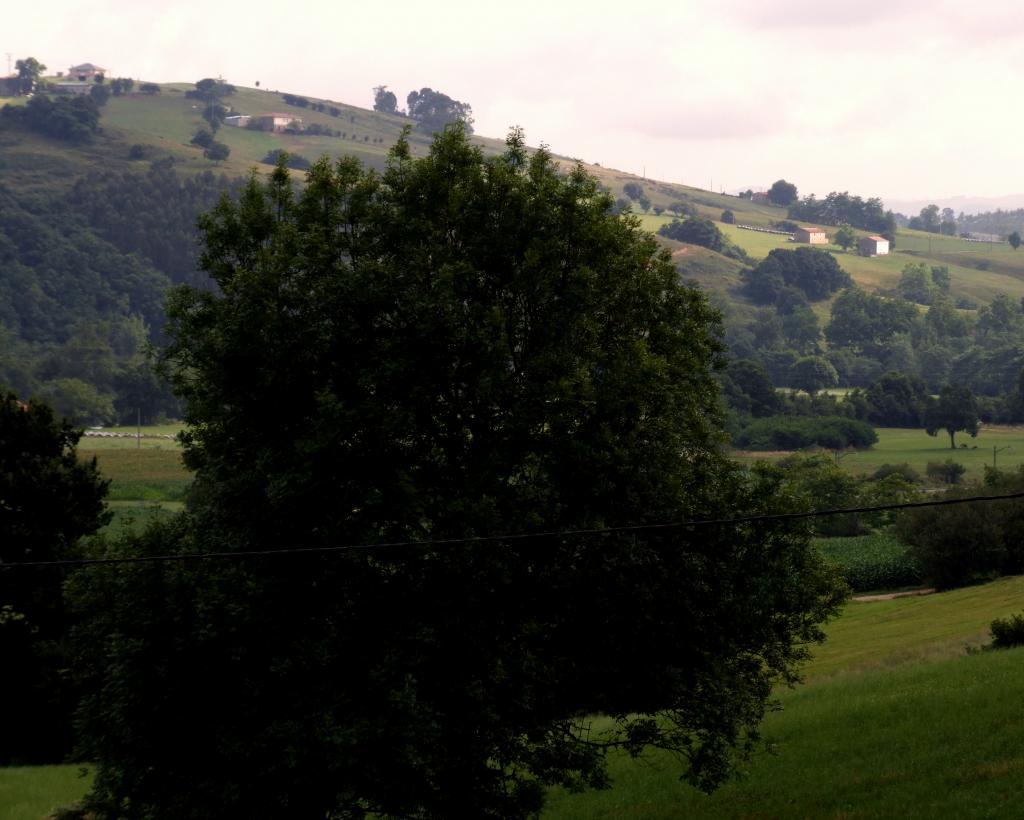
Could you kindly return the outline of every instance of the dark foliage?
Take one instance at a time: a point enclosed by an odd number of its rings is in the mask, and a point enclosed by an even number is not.
[[[891,371],[884,374],[868,388],[866,395],[869,407],[868,418],[875,425],[889,427],[919,428],[924,426],[924,419],[928,404],[929,396],[924,382],[917,377]]]
[[[999,575],[1019,574],[1024,572],[1024,502],[1018,499],[1004,501],[956,505],[904,511],[897,521],[897,533],[901,540],[910,546],[930,583],[941,589],[962,586]],[[1024,490],[1024,473],[991,475],[986,492],[992,494],[1008,494]],[[957,498],[978,494],[976,486],[949,489],[944,497]]]
[[[676,218],[670,223],[659,228],[658,234],[674,240],[701,246],[717,252],[722,252],[725,246],[723,234],[712,221],[708,219],[694,216],[681,221]]]
[[[397,113],[397,98],[393,91],[388,90],[386,84],[373,88],[374,94],[374,101],[373,110],[384,113],[394,114]]]
[[[0,111],[0,122],[24,125],[31,130],[53,138],[73,143],[84,144],[92,142],[99,129],[100,109],[96,102],[90,97],[59,98],[55,100],[42,94],[36,94],[23,106],[6,105]]]
[[[976,400],[970,389],[962,385],[944,385],[937,399],[929,403],[924,415],[924,425],[929,435],[936,436],[939,430],[945,430],[949,436],[951,449],[955,448],[955,433],[962,431],[973,437],[978,436],[979,422]]]
[[[780,179],[773,183],[768,192],[769,199],[772,203],[785,207],[789,206],[793,201],[797,199],[798,191],[795,185],[784,180]]]
[[[997,618],[990,623],[991,646],[994,649],[1005,649],[1024,646],[1024,613],[1012,615],[1006,618]]]
[[[830,225],[837,226],[845,224],[864,230],[880,233],[894,233],[896,229],[895,217],[891,211],[885,211],[881,199],[877,198],[862,199],[858,196],[852,196],[847,192],[832,192],[824,200],[818,200],[812,195],[790,205],[789,214],[791,219],[806,221],[822,225]]]
[[[222,161],[228,158],[230,154],[230,147],[223,143],[217,141],[213,141],[204,149],[204,157],[213,161]]]
[[[966,467],[962,464],[951,459],[947,459],[945,462],[929,461],[926,466],[926,474],[930,479],[951,485],[960,483],[963,476],[966,472]]]
[[[0,653],[5,671],[0,676],[0,701],[6,706],[0,738],[0,765],[60,762],[71,750],[71,699],[61,670],[68,665],[62,643],[68,627],[60,589],[66,575],[58,569],[27,572],[4,571],[1,565],[74,558],[80,538],[94,532],[110,518],[102,503],[108,483],[100,479],[95,460],[81,461],[74,450],[82,432],[55,418],[49,407],[35,401],[23,405],[13,394],[0,390]]]
[[[836,449],[868,447],[877,442],[877,435],[871,425],[864,422],[844,417],[814,417],[774,416],[754,420],[735,437],[734,443],[741,448],[755,450],[794,450],[814,446]]]
[[[308,159],[299,154],[291,153],[281,149],[272,149],[261,159],[261,163],[277,166],[283,157],[284,163],[288,168],[299,170],[308,170],[312,164]]]
[[[408,116],[417,122],[420,127],[429,132],[442,132],[447,125],[461,122],[466,132],[471,134],[473,121],[472,109],[469,104],[456,100],[438,91],[426,87],[418,91],[411,91],[407,97],[407,106]]]
[[[842,270],[832,254],[808,247],[802,247],[794,250],[774,249],[754,268],[745,272],[746,290],[749,296],[760,304],[776,303],[785,286],[797,288],[811,301],[820,301],[828,298],[835,292],[852,284],[849,274]]]

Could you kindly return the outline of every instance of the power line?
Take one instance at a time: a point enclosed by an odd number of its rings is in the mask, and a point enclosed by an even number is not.
[[[564,530],[452,538],[363,543],[340,545],[192,553],[8,563],[0,563],[0,570],[23,568],[67,567],[220,559],[238,559],[391,549],[425,548],[522,541],[546,538],[562,538],[716,526],[734,526],[742,524],[781,521],[943,506],[1024,498],[1023,491],[1004,495],[980,496],[878,505],[861,507],[746,516],[716,519],[699,519],[677,522],[667,522],[584,529]]]

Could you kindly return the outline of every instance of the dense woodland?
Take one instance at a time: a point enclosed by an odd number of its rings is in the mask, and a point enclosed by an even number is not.
[[[0,260],[4,273],[0,280],[0,381],[25,396],[36,394],[51,401],[60,411],[81,422],[106,424],[141,417],[146,421],[177,412],[174,400],[152,374],[146,359],[146,344],[161,341],[167,290],[176,284],[204,285],[208,278],[197,273],[196,219],[215,204],[221,194],[240,184],[210,173],[180,177],[166,160],[134,173],[93,173],[78,180],[69,190],[19,192],[0,184]]]

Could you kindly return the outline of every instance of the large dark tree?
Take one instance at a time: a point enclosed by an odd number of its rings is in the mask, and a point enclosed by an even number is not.
[[[56,569],[5,570],[3,565],[73,558],[81,537],[95,532],[109,517],[102,502],[108,485],[100,478],[95,461],[79,460],[75,449],[82,432],[55,417],[48,406],[34,401],[23,405],[13,394],[0,390],[0,654],[5,670],[0,675],[0,703],[7,705],[0,737],[0,764],[58,762],[71,750],[71,702],[60,671],[68,664],[61,648],[67,625],[60,589],[65,576]]]
[[[785,207],[787,207],[797,199],[798,195],[798,191],[795,185],[784,180],[780,179],[773,183],[768,192],[768,196],[772,203]]]
[[[349,160],[314,165],[297,200],[285,166],[203,218],[204,264],[219,286],[216,292],[181,289],[171,298],[167,365],[186,405],[185,459],[197,476],[191,516],[124,546],[135,551],[283,549],[281,557],[100,568],[80,575],[73,592],[85,620],[79,634],[84,754],[97,765],[93,803],[107,816],[123,811],[154,818],[282,816],[521,817],[540,809],[548,785],[606,786],[605,750],[663,747],[680,753],[685,778],[710,789],[729,775],[731,751],[749,749],[774,683],[791,679],[838,597],[800,525],[597,530],[788,508],[778,485],[736,469],[721,452],[720,411],[712,373],[722,352],[714,314],[699,291],[682,285],[669,257],[634,219],[613,216],[611,200],[580,167],[563,175],[545,150],[528,157],[521,134],[513,132],[504,155],[486,159],[459,129],[448,129],[420,161],[400,139],[382,177]],[[321,554],[295,550],[349,544],[379,545]]]

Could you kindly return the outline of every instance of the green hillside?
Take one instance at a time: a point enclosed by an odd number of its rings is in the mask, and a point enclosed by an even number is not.
[[[87,143],[64,142],[29,129],[15,117],[0,118],[0,202],[6,218],[0,229],[0,263],[7,275],[0,283],[0,338],[8,339],[6,353],[0,349],[0,379],[24,395],[42,395],[64,411],[95,424],[129,420],[139,405],[140,360],[123,340],[126,336],[160,343],[165,290],[179,283],[204,285],[198,270],[196,217],[211,207],[223,190],[234,190],[254,170],[268,172],[267,154],[283,150],[307,160],[353,156],[372,168],[384,168],[388,152],[410,120],[334,100],[306,98],[306,106],[291,105],[279,91],[240,87],[220,100],[232,113],[254,116],[280,111],[301,118],[305,130],[281,134],[222,125],[215,137],[230,149],[226,160],[212,162],[190,139],[207,125],[202,116],[207,104],[188,95],[193,83],[167,83],[156,94],[130,93],[110,97],[103,108],[97,134]],[[682,214],[711,220],[734,250],[729,255],[663,238],[682,277],[703,287],[725,318],[726,337],[737,358],[760,359],[775,383],[785,385],[794,358],[810,354],[832,356],[842,384],[865,386],[884,369],[917,370],[934,392],[945,378],[984,373],[971,387],[987,394],[1006,391],[1018,360],[1015,336],[1002,343],[990,333],[981,354],[962,339],[931,346],[930,358],[914,364],[891,345],[871,363],[836,359],[820,337],[809,345],[786,339],[773,343],[763,337],[765,315],[776,308],[754,304],[744,290],[744,272],[774,250],[799,248],[788,236],[748,229],[773,227],[787,220],[787,209],[679,184],[641,178],[616,169],[585,165],[621,208],[629,207],[643,228],[655,232]],[[1024,257],[1005,243],[989,244],[901,229],[891,255],[869,258],[826,246],[852,281],[870,292],[894,294],[905,266],[913,262],[949,270],[949,297],[971,320],[1001,292],[1017,305],[1024,296]],[[73,366],[73,349],[91,348],[98,344],[121,350],[105,373]],[[174,412],[171,400],[148,389],[149,421]],[[836,294],[808,304],[822,330],[826,328]],[[427,152],[432,136],[424,128],[411,129],[410,147],[417,156]],[[487,154],[504,150],[503,134],[471,138]],[[915,347],[927,334],[919,327],[911,333]],[[733,212],[734,224],[720,221],[725,210]],[[0,102],[27,107],[24,98]],[[67,379],[87,382],[93,392]],[[129,399],[126,382],[136,385]],[[559,157],[566,167],[576,160]],[[953,363],[944,371],[936,362]]]
[[[248,174],[271,151],[282,150],[308,158],[354,156],[370,166],[383,168],[388,151],[410,120],[334,100],[308,98],[311,104],[322,103],[339,115],[286,105],[282,94],[272,90],[238,87],[236,93],[223,99],[233,113],[255,115],[282,111],[302,118],[304,127],[316,125],[342,132],[344,137],[266,132],[223,126],[216,136],[232,150],[227,161],[212,162],[188,142],[199,127],[204,127],[201,102],[185,96],[192,83],[167,83],[156,96],[137,92],[111,97],[103,110],[102,133],[93,145],[73,147],[25,132],[0,131],[0,185],[47,189],[64,187],[86,172],[100,170],[138,171],[142,162],[128,158],[132,145],[145,145],[147,161],[171,156],[179,173],[196,173],[211,170],[234,177]],[[1024,295],[1024,252],[1018,254],[1005,244],[988,245],[904,229],[899,232],[896,251],[888,257],[865,258],[830,247],[857,283],[871,290],[892,288],[908,260],[949,266],[953,282],[952,293],[984,304],[1000,291],[1016,299]],[[683,200],[696,214],[718,221],[726,208],[734,212],[737,225],[719,224],[725,234],[757,261],[775,247],[794,247],[786,237],[745,230],[739,225],[766,227],[786,218],[786,209],[674,183],[652,180],[595,165],[585,166],[617,198],[625,197],[623,188],[630,183],[641,186],[652,210],[645,214],[634,204],[644,227],[653,231],[673,218],[668,212],[658,216],[651,212]],[[734,279],[707,277],[708,264],[698,256],[680,261],[684,270],[710,289],[729,293],[729,300],[740,298],[732,291]],[[424,154],[430,142],[430,134],[414,127],[410,138],[414,154]],[[503,149],[503,136],[472,138],[487,153]],[[21,104],[21,100],[0,100],[6,103]]]

